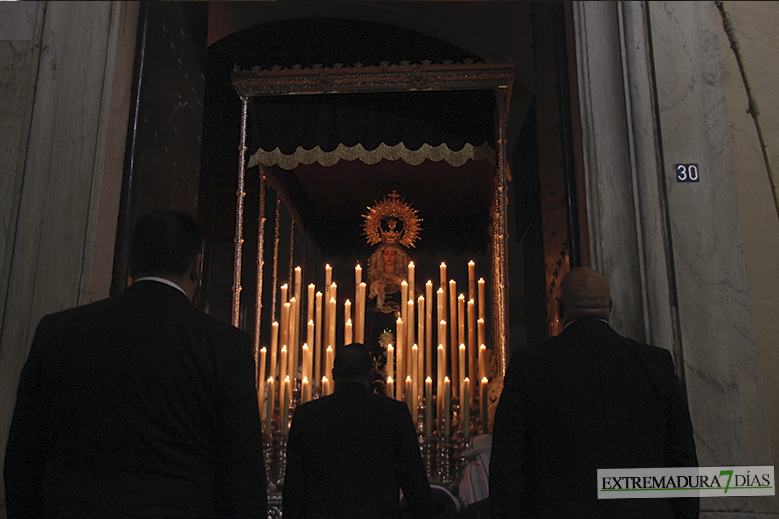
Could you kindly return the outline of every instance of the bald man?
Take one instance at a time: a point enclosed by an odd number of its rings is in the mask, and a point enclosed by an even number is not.
[[[558,304],[564,327],[563,333],[537,344],[521,347],[514,353],[507,370],[503,392],[496,411],[490,472],[490,519],[519,518],[693,518],[698,516],[698,498],[597,500],[597,469],[697,466],[692,427],[685,397],[675,373],[671,355],[665,349],[639,343],[619,335],[608,324],[612,303],[608,280],[590,267],[573,268],[563,279]]]
[[[332,375],[336,385],[334,394],[298,406],[293,417],[286,453],[287,461],[283,491],[283,519],[388,519],[401,517],[400,489],[408,501],[410,515],[415,519],[434,519],[443,513],[436,504],[426,476],[413,422],[407,406],[403,403],[369,391],[369,384],[372,379],[373,360],[364,344],[354,343],[340,348],[336,353]]]

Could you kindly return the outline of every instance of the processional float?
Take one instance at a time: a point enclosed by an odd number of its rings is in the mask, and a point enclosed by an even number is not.
[[[377,370],[376,390],[406,403],[417,426],[419,443],[429,480],[447,484],[457,480],[464,463],[462,453],[475,435],[488,431],[490,390],[499,392],[507,360],[506,279],[506,127],[514,66],[481,64],[399,65],[371,67],[233,71],[232,83],[242,102],[235,235],[232,317],[234,326],[239,326],[247,152],[246,137],[249,99],[256,96],[380,92],[408,92],[422,90],[489,90],[495,93],[495,188],[491,204],[489,281],[476,277],[476,264],[468,262],[466,280],[448,279],[446,263],[441,262],[437,284],[431,279],[417,286],[416,265],[398,253],[412,246],[421,229],[417,212],[394,191],[373,204],[364,216],[364,232],[370,245],[379,245],[363,278],[363,265],[357,264],[347,277],[354,284],[355,302],[340,299],[332,267],[324,264],[325,282],[321,288],[309,283],[304,294],[301,267],[296,267],[285,284],[277,288],[274,278],[270,345],[260,345],[260,326],[267,314],[262,307],[265,225],[265,169],[260,167],[258,255],[256,261],[258,286],[255,312],[255,352],[258,398],[261,408],[270,504],[276,501],[283,482],[287,434],[296,405],[331,394],[335,387],[329,378],[336,349],[336,314],[344,312],[344,343],[364,342],[369,313],[383,310],[394,322],[381,337],[379,355],[374,354]],[[383,247],[396,248],[393,271],[401,272],[399,287],[387,288],[392,277],[381,269]],[[274,318],[278,300],[279,318]],[[276,246],[273,261],[278,262]]]

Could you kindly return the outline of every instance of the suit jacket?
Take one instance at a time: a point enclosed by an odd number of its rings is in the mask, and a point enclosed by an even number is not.
[[[522,517],[565,518],[645,518],[697,517],[698,499],[631,499],[597,500],[597,468],[640,468],[697,466],[692,427],[684,394],[674,373],[672,358],[666,350],[638,343],[617,334],[604,320],[587,319],[573,322],[558,336],[515,352],[506,373],[503,392],[496,411],[490,472],[491,519]]]
[[[73,517],[263,517],[267,514],[266,485],[252,349],[249,335],[196,310],[181,291],[156,281],[140,281],[112,298],[44,317],[38,326],[27,362],[22,372],[5,461],[8,518]]]
[[[402,489],[414,517],[431,517],[433,513],[433,498],[424,470],[413,422],[407,407],[404,403],[369,392],[366,387],[358,384],[340,386],[332,395],[298,406],[295,412],[289,434],[286,471],[283,492],[283,519],[344,519],[393,518],[400,517],[398,489]]]

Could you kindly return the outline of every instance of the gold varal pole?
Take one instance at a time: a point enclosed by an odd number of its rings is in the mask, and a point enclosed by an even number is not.
[[[244,96],[241,99],[242,105],[239,156],[238,187],[236,194],[237,198],[236,213],[235,244],[233,282],[232,322],[235,327],[239,326],[240,299],[241,285],[241,266],[242,256],[243,234],[244,203],[245,191],[246,137],[248,106],[248,98]]]

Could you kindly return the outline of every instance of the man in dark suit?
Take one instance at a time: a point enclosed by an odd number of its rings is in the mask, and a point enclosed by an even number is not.
[[[564,325],[563,333],[539,344],[523,347],[514,353],[506,373],[504,387],[496,412],[489,482],[491,519],[518,518],[661,518],[697,517],[698,498],[597,500],[597,469],[697,466],[692,427],[685,396],[675,375],[671,355],[664,349],[635,342],[614,332],[608,322],[612,302],[607,279],[589,267],[571,269],[561,283],[560,310]]]
[[[192,215],[177,211],[155,211],[139,218],[132,239],[130,255],[132,286],[112,298],[44,317],[39,324],[21,378],[6,452],[5,473],[8,519],[66,517],[229,518],[264,518],[267,513],[266,482],[262,454],[261,426],[255,388],[252,346],[248,335],[195,309],[190,302],[198,282],[203,237],[198,223]]]
[[[435,517],[433,498],[425,473],[412,420],[407,406],[401,402],[368,391],[372,367],[372,360],[366,346],[352,343],[339,349],[334,360],[333,377],[337,387],[333,394],[299,406],[295,412],[289,434],[286,473],[283,491],[283,519],[341,519],[400,518],[399,489],[403,490],[413,518]]]

